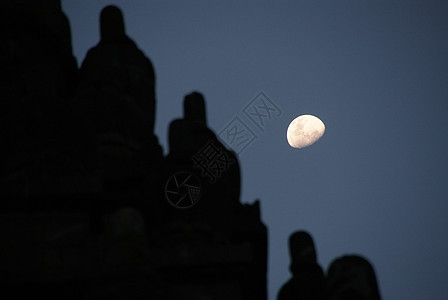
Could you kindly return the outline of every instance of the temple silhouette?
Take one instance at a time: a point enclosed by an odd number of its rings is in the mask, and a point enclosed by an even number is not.
[[[124,19],[120,9],[114,6],[106,6],[100,13],[100,42],[90,49],[79,69],[72,52],[69,22],[62,10],[59,0],[29,1],[8,0],[0,2],[1,58],[1,83],[0,138],[3,153],[0,157],[0,278],[4,295],[10,295],[8,299],[198,299],[267,299],[267,229],[260,218],[260,203],[244,204],[240,202],[240,170],[237,155],[222,144],[215,133],[207,126],[206,97],[197,91],[186,94],[183,100],[183,117],[170,123],[168,155],[164,155],[154,131],[156,107],[156,78],[152,63],[126,34]],[[379,299],[374,272],[366,260],[357,256],[344,257],[334,262],[330,269],[326,280],[322,269],[317,263],[313,240],[307,232],[299,231],[290,236],[291,270],[293,277],[280,289],[278,299],[356,299]],[[357,270],[361,277],[370,279],[375,297],[363,297],[365,290],[353,288],[347,290],[344,270]]]
[[[72,53],[69,25],[58,1],[8,1],[1,5],[3,42],[2,47],[2,117],[1,140],[6,153],[1,156],[1,237],[3,246],[0,254],[1,280],[18,299],[27,296],[49,299],[258,299],[266,299],[267,231],[260,219],[259,204],[245,205],[240,203],[240,173],[238,161],[234,153],[224,147],[207,125],[205,99],[198,91],[188,94],[184,100],[184,118],[172,121],[169,130],[169,153],[165,156],[153,132],[156,111],[155,76],[152,63],[126,34],[122,13],[117,7],[109,6],[103,9],[100,16],[100,41],[87,54],[79,70]]]

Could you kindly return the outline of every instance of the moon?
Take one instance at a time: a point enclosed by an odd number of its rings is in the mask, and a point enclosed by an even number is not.
[[[287,132],[287,139],[290,146],[294,148],[303,148],[309,146],[313,144],[322,137],[325,131],[325,126],[323,122],[318,118],[312,115],[301,115],[296,118],[292,121],[288,127]]]

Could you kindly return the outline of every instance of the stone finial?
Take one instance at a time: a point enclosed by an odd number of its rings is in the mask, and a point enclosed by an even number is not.
[[[314,299],[319,300],[323,299],[324,285],[324,276],[322,268],[317,263],[315,247],[311,235],[304,231],[297,231],[289,236],[289,244],[291,260],[290,269],[293,275],[291,279],[283,285],[278,294],[278,300],[307,299]]]
[[[334,300],[345,299],[374,300],[379,300],[381,299],[375,274],[374,270],[369,261],[362,257],[357,255],[346,255],[335,259],[332,263],[331,263],[327,272],[326,285],[326,299],[330,299]]]
[[[111,5],[106,7],[101,11],[100,20],[100,32],[101,40],[108,40],[118,38],[125,36],[125,29],[123,17],[121,10],[115,6]]]
[[[291,264],[303,264],[305,263],[312,264],[316,263],[316,253],[313,240],[311,236],[307,232],[303,231],[297,231],[290,236],[289,241],[289,247],[291,259]]]
[[[205,102],[204,98],[202,94],[197,92],[193,92],[185,96],[184,101],[184,119],[188,121],[198,122],[199,123],[206,126],[206,115]]]

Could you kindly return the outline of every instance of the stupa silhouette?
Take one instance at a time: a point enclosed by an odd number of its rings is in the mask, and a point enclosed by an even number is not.
[[[0,183],[1,227],[0,273],[5,295],[35,299],[260,299],[266,298],[267,231],[261,220],[258,201],[250,205],[240,203],[240,173],[237,156],[221,144],[212,130],[208,128],[204,96],[197,92],[189,94],[184,99],[184,117],[171,123],[169,133],[169,154],[165,156],[153,131],[156,108],[156,79],[152,63],[126,34],[123,15],[116,6],[107,6],[100,14],[100,42],[88,52],[79,70],[72,53],[69,23],[62,11],[59,0],[31,1],[10,1],[0,3],[2,41],[1,96],[2,100],[0,136],[2,144]]]

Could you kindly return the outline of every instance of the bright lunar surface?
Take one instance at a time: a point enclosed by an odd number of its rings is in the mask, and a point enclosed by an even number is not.
[[[325,126],[323,122],[318,118],[314,116],[310,115],[301,115],[293,120],[288,127],[287,132],[287,138],[288,142],[292,147],[297,148],[302,148],[311,145],[321,138],[325,130]]]

